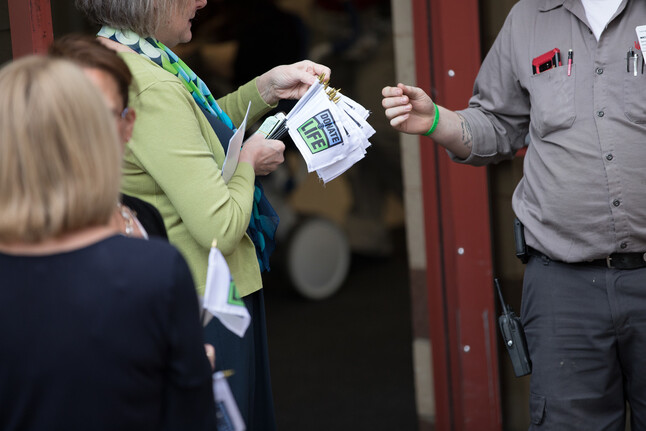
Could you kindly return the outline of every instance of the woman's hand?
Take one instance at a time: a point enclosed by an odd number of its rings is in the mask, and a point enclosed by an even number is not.
[[[327,67],[313,62],[309,60],[304,60],[293,64],[277,66],[257,78],[257,86],[261,96],[268,105],[275,105],[279,100],[286,99],[300,99],[314,82],[317,80],[319,75],[324,75],[326,79],[330,78],[331,70]]]
[[[256,175],[266,175],[274,171],[284,160],[283,154],[285,147],[282,141],[276,140],[265,139],[264,135],[258,133],[253,135],[244,142],[239,158],[239,162],[247,162],[251,164],[255,171]]]
[[[420,88],[405,85],[400,83],[395,87],[391,87],[387,86],[382,89],[382,107],[385,108],[385,115],[390,121],[392,127],[401,132],[412,134],[422,134],[427,132],[433,123],[436,114],[433,102],[429,96]]]

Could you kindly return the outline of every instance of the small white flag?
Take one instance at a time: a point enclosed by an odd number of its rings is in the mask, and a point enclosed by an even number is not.
[[[240,337],[243,337],[250,323],[250,315],[238,293],[230,272],[229,268],[223,255],[213,243],[209,256],[207,274],[203,306],[209,313],[218,318],[225,327]]]

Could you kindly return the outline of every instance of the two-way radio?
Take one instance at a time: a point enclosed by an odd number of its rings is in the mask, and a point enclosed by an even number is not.
[[[496,277],[494,281],[501,303],[503,314],[499,316],[498,321],[505,345],[511,359],[514,371],[517,378],[531,373],[532,366],[527,345],[523,327],[519,318],[504,301],[499,283]]]

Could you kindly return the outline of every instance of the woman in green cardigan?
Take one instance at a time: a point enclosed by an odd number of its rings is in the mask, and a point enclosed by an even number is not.
[[[268,207],[261,188],[256,185],[256,176],[271,173],[283,160],[284,143],[254,135],[246,141],[233,176],[226,184],[221,173],[229,138],[237,125],[241,124],[250,101],[248,124],[253,124],[282,99],[299,99],[320,75],[330,76],[329,68],[307,60],[274,68],[216,101],[206,86],[171,50],[175,45],[191,41],[191,22],[198,11],[206,5],[206,0],[76,0],[77,7],[102,28],[98,34],[101,41],[119,53],[129,66],[134,78],[130,99],[137,113],[137,121],[125,154],[123,191],[152,203],[162,213],[170,242],[179,248],[188,262],[199,294],[204,292],[209,249],[214,238],[227,261],[239,293],[251,315],[252,323],[242,339],[225,329],[217,319],[212,319],[205,331],[206,341],[216,346],[216,369],[235,369],[229,382],[249,430],[274,430],[275,426],[269,371],[261,274],[261,265],[266,268],[277,217],[263,217],[262,208]]]

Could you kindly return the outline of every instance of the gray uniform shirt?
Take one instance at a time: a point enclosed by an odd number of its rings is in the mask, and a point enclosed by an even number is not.
[[[513,8],[478,74],[469,108],[459,112],[470,125],[473,135],[473,149],[468,159],[455,161],[476,165],[487,164],[510,158],[524,145],[528,133],[529,143],[524,162],[524,175],[513,195],[512,208],[524,224],[527,244],[556,260],[575,262],[605,257],[612,252],[646,252],[646,70],[642,73],[642,53],[635,46],[637,39],[635,27],[646,24],[646,0],[624,0],[597,41],[588,25],[584,9],[579,0],[521,0]],[[532,73],[532,58],[559,47],[563,66],[536,74]],[[625,58],[630,49],[639,55],[636,77],[632,59]],[[567,70],[567,51],[573,49],[573,65],[569,77]]]

